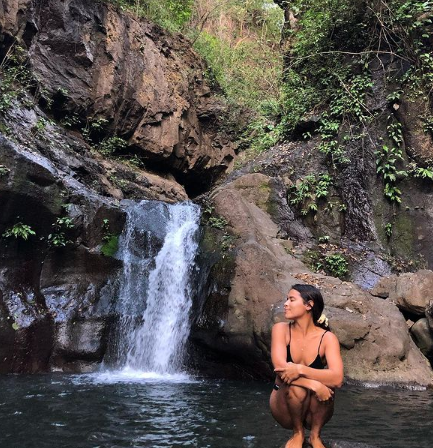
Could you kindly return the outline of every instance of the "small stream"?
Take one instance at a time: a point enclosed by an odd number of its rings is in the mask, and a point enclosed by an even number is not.
[[[129,447],[164,448],[192,447],[201,448],[280,448],[287,439],[288,432],[279,427],[273,420],[268,409],[268,401],[271,385],[258,382],[208,381],[173,375],[128,380],[124,375],[115,376],[102,374],[67,376],[57,374],[34,376],[0,376],[0,448],[118,448]],[[338,391],[335,414],[324,430],[324,439],[345,440],[372,445],[382,448],[431,448],[433,437],[433,393],[429,391],[417,391],[345,387]]]

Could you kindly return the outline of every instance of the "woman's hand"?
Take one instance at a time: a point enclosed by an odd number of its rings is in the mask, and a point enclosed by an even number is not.
[[[286,364],[286,366],[282,368],[278,368],[274,370],[286,384],[290,384],[293,381],[299,378],[300,376],[298,364],[295,364],[291,362]]]
[[[323,402],[327,402],[333,399],[334,391],[328,387],[321,383],[319,383],[315,389],[315,391],[314,391],[318,401]]]

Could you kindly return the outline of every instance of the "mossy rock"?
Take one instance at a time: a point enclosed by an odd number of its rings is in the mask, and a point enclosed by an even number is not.
[[[102,254],[108,257],[113,257],[116,253],[118,249],[119,237],[118,235],[113,235],[108,238],[107,239],[104,245],[102,246],[101,251]]]

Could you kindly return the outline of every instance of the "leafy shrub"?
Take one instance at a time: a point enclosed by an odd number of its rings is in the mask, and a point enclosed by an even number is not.
[[[342,254],[336,253],[335,254],[327,255],[324,260],[325,268],[332,276],[340,278],[344,278],[348,273],[348,263],[345,257]]]
[[[332,177],[328,174],[319,173],[319,175],[311,174],[304,177],[304,178],[297,181],[295,186],[290,189],[288,195],[289,203],[296,206],[300,210],[302,215],[306,215],[310,212],[316,213],[318,209],[318,204],[320,199],[326,199],[329,193],[329,190],[332,184]]]
[[[49,244],[55,247],[64,247],[67,245],[72,243],[72,241],[68,239],[66,235],[68,230],[75,228],[71,218],[67,217],[60,217],[52,224],[53,232],[48,235],[48,240]]]
[[[28,240],[29,236],[36,235],[36,233],[29,225],[22,223],[24,222],[19,221],[11,227],[6,230],[2,235],[3,237],[7,238],[14,237],[15,239],[19,239]]]

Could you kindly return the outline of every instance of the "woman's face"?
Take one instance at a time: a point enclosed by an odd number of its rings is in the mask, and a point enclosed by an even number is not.
[[[300,294],[297,290],[291,289],[288,294],[286,302],[284,304],[285,318],[290,319],[295,319],[303,316],[311,308],[311,304],[305,304]]]

